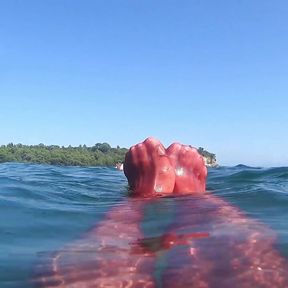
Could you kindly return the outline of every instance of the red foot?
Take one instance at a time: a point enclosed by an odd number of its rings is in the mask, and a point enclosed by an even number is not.
[[[166,152],[174,169],[175,173],[175,180],[174,193],[186,193],[184,194],[195,192],[205,192],[206,187],[206,183],[207,169],[205,165],[202,157],[195,148],[193,148],[190,146],[177,143],[173,143],[167,148]]]
[[[143,142],[132,146],[126,155],[124,166],[124,171],[133,194],[139,196],[147,196],[169,194],[173,192],[175,181],[175,175],[173,167],[171,165],[165,149],[161,142],[154,138],[150,137]]]
[[[195,148],[177,143],[173,144],[166,150],[159,140],[151,137],[142,142],[131,147],[125,158],[124,171],[131,189],[136,196],[147,196],[171,194],[173,193],[178,194],[182,193],[205,192],[205,183],[207,174],[207,170],[202,157]]]

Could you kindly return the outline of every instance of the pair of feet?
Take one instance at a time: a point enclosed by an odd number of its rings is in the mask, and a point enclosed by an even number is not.
[[[126,155],[124,165],[124,172],[128,180],[132,193],[137,196],[148,196],[178,194],[185,194],[197,192],[205,192],[207,171],[203,158],[196,149],[190,146],[177,143],[173,143],[166,149],[159,140],[149,137],[144,141],[131,147]]]

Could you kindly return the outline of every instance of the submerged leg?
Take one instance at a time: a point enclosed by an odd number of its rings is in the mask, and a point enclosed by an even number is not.
[[[287,262],[274,247],[275,236],[272,230],[255,220],[251,219],[238,209],[227,202],[215,196],[207,195],[190,196],[184,201],[176,201],[176,213],[174,223],[170,228],[171,233],[178,235],[186,235],[186,242],[171,247],[168,253],[168,263],[163,278],[163,285],[168,288],[199,287],[239,287],[243,288],[254,287],[288,287],[288,280],[286,274],[288,268]],[[189,235],[198,232],[206,233],[207,237],[197,238],[191,237],[189,242]]]
[[[79,288],[98,287],[113,287],[117,288],[128,287],[155,287],[153,278],[154,262],[154,257],[153,253],[149,253],[141,247],[137,245],[137,241],[143,237],[140,227],[140,223],[143,216],[143,209],[145,205],[145,200],[132,199],[123,204],[119,205],[106,214],[105,219],[80,239],[68,245],[53,255],[49,262],[44,266],[37,268],[42,272],[33,280],[37,287]]]

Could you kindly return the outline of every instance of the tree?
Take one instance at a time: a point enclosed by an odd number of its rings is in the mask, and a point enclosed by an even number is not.
[[[97,143],[92,147],[92,151],[98,150],[104,153],[108,153],[106,152],[110,151],[111,147],[108,143]]]

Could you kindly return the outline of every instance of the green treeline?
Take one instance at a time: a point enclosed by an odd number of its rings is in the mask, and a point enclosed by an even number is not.
[[[125,155],[128,150],[127,148],[120,148],[118,145],[117,148],[113,148],[107,143],[98,143],[91,147],[87,147],[86,145],[80,145],[77,147],[68,146],[68,147],[53,145],[47,146],[43,144],[35,145],[26,145],[9,143],[11,144],[0,146],[0,163],[7,162],[23,162],[45,164],[69,166],[115,166],[116,163],[124,162]],[[200,147],[199,146],[198,151],[206,160],[206,164],[211,165],[216,164],[216,156]]]
[[[24,162],[45,164],[75,166],[114,166],[118,162],[123,162],[125,155],[128,150],[125,148],[120,148],[118,145],[117,148],[113,148],[107,143],[98,143],[91,147],[87,147],[86,145],[81,145],[77,147],[68,147],[53,145],[47,146],[43,144],[28,146],[30,145],[15,144],[11,143],[9,144],[0,146],[0,163],[7,162]]]

